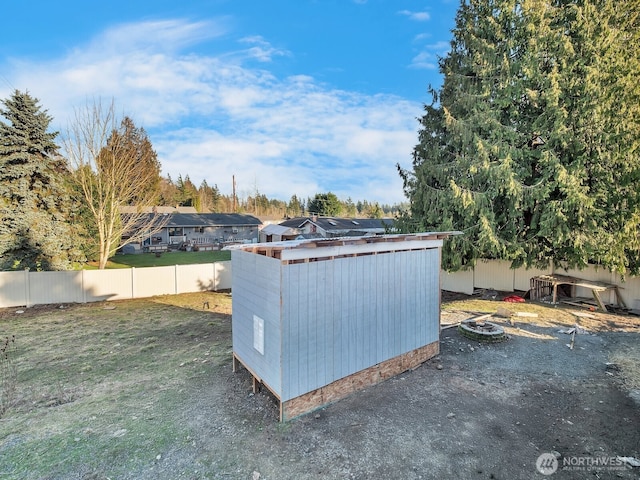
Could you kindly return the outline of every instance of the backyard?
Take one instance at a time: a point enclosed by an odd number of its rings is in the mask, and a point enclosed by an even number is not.
[[[529,315],[491,318],[509,333],[508,341],[488,345],[466,339],[454,327],[442,330],[440,355],[419,367],[290,422],[279,424],[276,401],[264,390],[254,394],[250,375],[246,371],[232,372],[231,294],[206,292],[146,299],[0,310],[0,340],[15,335],[0,363],[5,411],[0,420],[0,479],[337,479],[384,478],[419,479],[515,479],[546,478],[535,469],[541,453],[557,455],[558,471],[549,478],[638,478],[640,469],[628,463],[640,458],[640,323],[639,318],[529,303],[515,304],[444,293],[442,323],[452,325],[466,318],[504,308]],[[615,459],[606,465],[584,470],[592,459]],[[573,336],[564,332],[579,325]]]
[[[159,255],[151,253],[133,254],[118,254],[110,258],[107,264],[106,268],[125,268],[136,267],[134,268],[147,267],[181,265],[201,264],[212,263],[223,261],[227,261],[231,259],[231,252],[228,250],[212,251],[190,252],[177,251],[165,252]],[[97,262],[88,263],[88,268],[97,268]]]

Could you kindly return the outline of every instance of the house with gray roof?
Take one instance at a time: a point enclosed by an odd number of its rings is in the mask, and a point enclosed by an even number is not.
[[[257,218],[251,215],[231,213],[167,213],[168,218],[161,230],[146,237],[141,246],[143,251],[163,251],[168,249],[199,250],[211,250],[219,248],[224,245],[234,243],[250,243],[258,241],[259,232],[262,222]]]
[[[287,235],[292,237],[293,233],[297,234],[295,238],[332,238],[352,236],[364,236],[381,235],[387,233],[387,229],[393,227],[393,219],[387,218],[382,219],[370,218],[343,218],[331,217],[311,216],[309,217],[298,217],[280,222],[279,226],[288,229]],[[273,241],[286,239],[282,238]]]

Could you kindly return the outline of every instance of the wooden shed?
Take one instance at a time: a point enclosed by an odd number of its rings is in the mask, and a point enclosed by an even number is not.
[[[439,353],[440,291],[440,263],[442,242],[451,234],[443,232],[320,240],[307,240],[237,246],[232,252],[232,285],[233,303],[232,326],[234,372],[241,364],[252,374],[255,389],[260,383],[271,391],[280,404],[280,421],[286,420],[308,412],[363,388],[415,367]]]

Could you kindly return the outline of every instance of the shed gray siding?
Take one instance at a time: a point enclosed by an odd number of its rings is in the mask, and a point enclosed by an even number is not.
[[[443,240],[455,232],[427,232],[358,238],[300,240],[236,246],[232,250],[233,276],[233,334],[234,368],[240,363],[249,369],[256,380],[265,384],[280,401],[280,420],[288,419],[420,364],[438,353],[440,322],[440,257]],[[256,314],[265,323],[262,330],[253,328]],[[255,338],[264,338],[264,342],[255,344]]]
[[[281,401],[292,399],[376,364],[439,340],[439,294],[440,252],[438,248],[408,251],[349,257],[317,262],[282,265],[282,362],[282,386],[279,392]]]
[[[232,253],[232,290],[233,294],[232,337],[234,351],[277,396],[281,391],[281,328],[280,293],[281,283],[280,272],[281,265],[279,260],[234,249]],[[254,314],[264,320],[264,354],[254,348]]]

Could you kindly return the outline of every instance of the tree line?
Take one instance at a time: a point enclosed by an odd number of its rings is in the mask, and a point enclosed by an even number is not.
[[[394,204],[381,204],[364,200],[359,200],[355,202],[350,198],[341,201],[333,192],[317,193],[312,197],[302,198],[295,194],[287,201],[271,198],[260,192],[256,186],[250,193],[231,195],[221,194],[217,184],[211,185],[204,179],[198,187],[191,181],[187,173],[184,177],[180,174],[175,181],[169,175],[160,179],[159,198],[159,204],[169,206],[188,206],[193,207],[199,212],[235,212],[279,218],[289,218],[314,214],[328,216],[337,216],[367,218],[375,218],[392,217],[408,206],[404,203]]]

